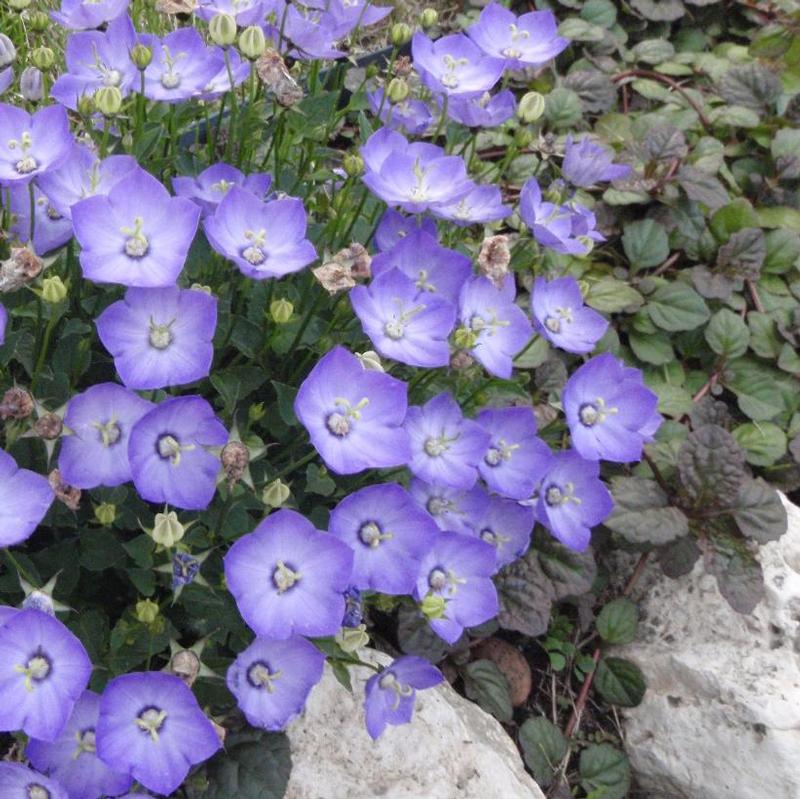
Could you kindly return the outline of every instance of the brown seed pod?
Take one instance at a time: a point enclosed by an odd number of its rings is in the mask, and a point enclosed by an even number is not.
[[[521,706],[527,701],[532,689],[532,673],[529,665],[523,654],[514,646],[499,638],[488,638],[473,649],[474,659],[484,659],[492,661],[506,678],[509,683],[512,703],[515,708]]]

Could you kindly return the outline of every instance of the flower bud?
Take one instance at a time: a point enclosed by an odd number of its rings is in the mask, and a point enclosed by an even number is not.
[[[28,593],[22,603],[22,609],[32,609],[37,610],[51,616],[55,616],[55,608],[52,596],[44,591],[38,590],[33,590]]]
[[[381,372],[385,372],[379,356],[375,351],[370,350],[363,353],[356,353],[356,356],[365,370]]]
[[[351,177],[359,177],[364,171],[364,162],[362,157],[354,153],[346,153],[343,159],[343,166],[347,175]]]
[[[45,46],[41,46],[34,49],[31,53],[31,60],[34,65],[41,70],[48,70],[55,64],[55,56],[54,51],[50,48]]]
[[[259,26],[251,25],[244,30],[239,38],[239,50],[248,60],[256,60],[266,51],[266,39],[263,31]]]
[[[214,43],[220,46],[227,46],[232,45],[236,40],[237,32],[237,26],[235,18],[231,15],[226,13],[217,13],[211,20],[209,24],[209,36]]]
[[[159,607],[157,603],[148,599],[137,601],[135,608],[135,613],[137,620],[143,624],[149,625],[154,623],[158,617],[159,613]]]
[[[94,101],[91,95],[83,94],[78,98],[77,109],[81,115],[88,116],[94,113],[95,109]]]
[[[44,278],[42,282],[42,300],[48,303],[55,304],[62,302],[67,297],[67,288],[59,276],[55,276]]]
[[[273,301],[270,305],[270,318],[277,324],[285,324],[289,322],[293,315],[294,307],[292,303],[284,298],[281,298]]]
[[[462,350],[454,352],[450,360],[450,367],[458,372],[469,368],[474,365],[474,358],[466,352]]]
[[[50,412],[45,412],[36,421],[33,426],[34,433],[43,440],[50,441],[56,440],[61,434],[63,430],[63,421],[57,414]]]
[[[12,41],[6,34],[0,33],[0,69],[9,65],[16,59],[16,49]]]
[[[403,78],[396,77],[391,79],[386,90],[389,101],[394,104],[400,103],[408,98],[410,91],[408,84]]]
[[[258,402],[251,405],[248,410],[248,417],[251,422],[256,422],[261,420],[266,414],[266,408],[264,402]]]
[[[428,7],[423,10],[420,18],[421,26],[425,29],[433,28],[437,24],[439,19],[438,10]]]
[[[369,636],[366,631],[366,624],[361,624],[353,628],[343,628],[335,635],[335,641],[345,653],[352,653],[365,646],[369,643]]]
[[[429,620],[442,619],[445,614],[446,604],[443,596],[432,594],[427,594],[420,603],[420,610],[425,617]]]
[[[268,484],[264,489],[262,493],[262,500],[265,505],[272,508],[279,508],[287,501],[291,494],[290,488],[282,480],[278,479]]]
[[[20,90],[24,98],[30,102],[38,102],[44,97],[43,82],[43,77],[41,71],[37,68],[32,66],[24,69],[20,77]]]
[[[51,23],[50,19],[46,12],[38,10],[30,13],[28,17],[28,22],[30,29],[34,32],[43,32],[48,29]]]
[[[100,524],[104,526],[111,526],[114,522],[116,518],[116,505],[109,503],[101,503],[95,507],[94,512],[95,517]]]
[[[0,263],[0,294],[16,290],[29,283],[41,273],[44,265],[43,261],[33,250],[29,245],[21,247],[12,247],[8,258]]]
[[[544,114],[545,108],[545,100],[544,96],[537,92],[527,92],[520,100],[517,109],[517,114],[518,118],[527,123],[532,123],[538,120]]]
[[[31,0],[8,0],[9,7],[17,11],[22,11],[30,6]]]
[[[455,331],[454,338],[455,346],[461,349],[471,349],[475,347],[477,343],[477,334],[472,330],[466,327],[460,327]]]
[[[410,41],[413,33],[411,27],[405,23],[395,23],[392,27],[390,33],[390,42],[396,47],[401,47]]]
[[[532,131],[526,127],[519,127],[514,133],[514,143],[520,149],[528,147],[533,141],[535,137]]]
[[[171,548],[184,537],[187,528],[179,521],[176,511],[156,514],[152,530],[146,530],[156,543],[166,548]]]
[[[105,116],[112,116],[120,111],[122,103],[122,95],[120,89],[115,86],[104,86],[96,90],[93,95],[94,106]]]
[[[133,63],[139,70],[143,70],[148,67],[152,60],[153,53],[152,48],[142,43],[138,43],[130,50],[130,58]]]

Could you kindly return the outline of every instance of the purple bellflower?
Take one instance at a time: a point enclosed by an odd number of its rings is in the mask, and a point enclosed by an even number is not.
[[[591,352],[608,329],[608,321],[596,311],[585,306],[580,288],[576,280],[571,277],[563,277],[548,282],[541,278],[536,278],[533,288],[531,306],[536,330],[553,345],[568,352],[579,354]]]
[[[287,52],[292,57],[304,61],[317,59],[326,60],[333,60],[346,56],[345,52],[336,48],[335,44],[338,38],[337,31],[341,27],[332,15],[302,5],[288,4],[283,23],[284,39],[295,46]],[[281,39],[278,35],[270,37],[276,40]]]
[[[200,572],[201,562],[198,558],[184,552],[178,552],[173,556],[172,567],[172,587],[174,591],[180,587],[191,584]]]
[[[238,656],[227,672],[227,685],[251,725],[270,731],[281,731],[290,720],[302,711],[311,690],[322,678],[325,655],[315,646],[298,635],[284,640],[272,640],[259,637]]]
[[[316,5],[320,8],[326,8],[328,16],[332,19],[336,38],[341,39],[357,29],[371,26],[382,20],[392,12],[393,7],[372,5],[369,0],[318,0],[318,3],[306,2],[307,5]]]
[[[510,407],[495,409],[483,409],[475,420],[492,438],[478,466],[480,475],[491,490],[511,499],[523,500],[530,497],[552,460],[551,450],[537,435],[537,423],[532,409],[527,407]]]
[[[0,304],[0,347],[4,344],[7,325],[8,319],[8,314],[6,310],[2,304]]]
[[[139,495],[149,502],[170,504],[187,510],[203,510],[211,503],[216,489],[216,480],[221,467],[220,459],[206,449],[210,447],[221,447],[228,441],[227,431],[206,400],[198,396],[186,396],[167,399],[143,416],[134,426],[130,435],[128,451],[134,484]]]
[[[80,640],[56,618],[38,610],[28,608],[13,615],[0,629],[0,695],[5,699],[0,708],[0,730],[9,731],[22,730],[31,737],[51,742],[57,739],[66,724],[75,704],[87,686],[93,667]]]
[[[92,30],[73,34],[67,38],[65,55],[67,70],[55,80],[50,93],[55,100],[73,111],[77,109],[80,98],[85,95],[91,97],[97,89],[105,87],[117,87],[124,98],[139,87],[139,72],[130,57],[130,52],[137,42],[137,35],[130,17],[122,14],[110,22],[105,32]]]
[[[419,508],[405,490],[397,484],[380,484],[366,487],[344,498],[332,511],[329,524],[330,534],[349,545],[355,555],[351,583],[358,588],[394,595],[409,594],[413,591],[421,559],[440,532],[431,517]]]
[[[496,565],[498,569],[512,562],[521,556],[529,547],[535,520],[534,508],[492,494],[484,514],[475,521],[474,534],[483,541],[495,547],[496,553]]]
[[[624,463],[641,460],[644,443],[649,443],[662,420],[657,412],[658,396],[644,385],[641,370],[627,367],[610,353],[604,353],[589,360],[573,373],[563,389],[562,400],[574,447],[581,456],[588,460],[605,460]]]
[[[96,727],[99,715],[100,696],[90,691],[85,691],[78,700],[66,725],[57,739],[52,743],[33,738],[28,742],[26,753],[31,763],[37,770],[54,778],[66,789],[70,799],[96,799],[101,796],[116,796],[132,787],[132,778],[128,774],[115,771],[98,758],[96,752]]]
[[[46,478],[29,470],[19,468],[13,458],[4,451],[0,449],[0,547],[8,547],[25,541],[34,531],[46,514],[54,498],[54,493]]]
[[[353,552],[347,545],[331,535],[317,531],[310,522],[295,511],[284,509],[271,514],[257,526],[253,532],[237,540],[224,559],[227,584],[244,619],[257,635],[282,640],[294,635],[321,636],[333,635],[340,629],[345,607],[344,592],[351,583]]]
[[[423,134],[433,122],[433,116],[428,104],[421,100],[408,98],[395,104],[384,98],[384,88],[380,87],[367,95],[372,111],[377,115],[387,128],[397,130],[406,135],[414,136]]]
[[[502,194],[499,187],[495,185],[476,185],[465,195],[454,201],[439,205],[431,209],[432,213],[440,218],[449,220],[460,227],[499,220],[509,216],[512,211],[510,207],[503,204]]]
[[[43,255],[61,247],[72,238],[73,230],[70,219],[62,216],[38,186],[34,185],[34,221],[33,249],[38,254]],[[9,230],[15,240],[23,244],[30,242],[31,225],[30,186],[18,184],[8,189],[9,207],[12,221]]]
[[[586,460],[573,450],[555,453],[552,465],[542,480],[536,510],[538,520],[564,545],[577,551],[584,551],[589,545],[592,527],[602,522],[613,511],[613,500],[606,486],[599,478],[599,462]]]
[[[429,367],[447,366],[451,354],[448,339],[454,325],[457,310],[453,304],[435,295],[420,289],[415,281],[396,267],[374,278],[368,286],[356,286],[349,292],[352,306],[363,327],[379,354],[412,366]]]
[[[464,418],[460,407],[450,393],[442,393],[432,398],[422,406],[413,406],[408,409],[405,425],[411,440],[412,455],[407,465],[415,476],[427,482],[466,490],[474,485],[478,477],[478,464],[486,452],[490,439],[489,434],[475,422]]]
[[[338,345],[321,358],[300,386],[294,405],[296,415],[309,433],[313,445],[330,469],[338,474],[353,474],[368,468],[382,468],[404,465],[411,456],[409,437],[402,425],[407,409],[407,387],[404,382],[387,374],[364,369],[357,357]]]
[[[128,445],[131,431],[135,423],[156,406],[113,382],[93,386],[69,400],[63,422],[71,434],[62,437],[58,464],[61,475],[65,482],[77,488],[86,489],[102,486],[119,486],[132,478],[128,455]]]
[[[459,333],[463,336],[467,348],[490,374],[506,379],[510,378],[513,368],[513,359],[527,344],[533,333],[533,329],[525,313],[514,302],[516,292],[514,274],[508,274],[499,290],[487,277],[473,277],[463,287],[460,298],[459,314],[462,326],[456,334],[458,343]]]
[[[481,128],[491,128],[499,126],[514,116],[516,109],[516,102],[512,90],[504,90],[493,96],[488,92],[472,97],[451,97],[447,106],[447,114],[454,120],[468,127]]]
[[[509,69],[520,69],[530,66],[537,67],[546,63],[563,51],[568,46],[569,41],[557,35],[557,23],[552,11],[534,11],[518,16],[496,2],[491,2],[482,11],[477,22],[470,26],[466,33],[485,53],[499,59],[504,59],[505,67]]]
[[[239,186],[251,192],[260,200],[264,200],[271,186],[272,176],[266,173],[255,173],[245,176],[239,169],[224,163],[217,163],[207,168],[195,177],[181,176],[173,177],[172,182],[173,189],[176,195],[190,199],[201,207],[203,217],[212,215],[219,204],[233,186]]]
[[[626,164],[613,164],[614,152],[610,148],[594,143],[586,135],[576,144],[570,134],[566,141],[565,152],[562,168],[562,172],[565,178],[575,186],[587,188],[597,183],[622,179],[628,176],[632,168]]]
[[[434,220],[428,217],[406,216],[393,209],[387,209],[382,216],[375,233],[374,242],[380,253],[391,249],[409,234],[417,230],[421,230],[426,233],[436,242],[438,241],[436,224]],[[373,275],[374,273],[374,258],[373,260]]]
[[[13,67],[9,66],[4,69],[0,69],[0,97],[6,92],[13,82],[14,78],[14,71]]]
[[[402,725],[410,722],[413,714],[417,690],[433,687],[443,681],[443,676],[437,668],[425,660],[415,656],[404,656],[395,660],[379,673],[372,676],[366,683],[364,708],[367,731],[374,740],[381,736],[387,725]]]
[[[422,83],[433,92],[453,96],[462,96],[479,95],[491,89],[501,77],[504,69],[504,61],[500,58],[488,56],[466,36],[458,33],[444,36],[434,42],[421,32],[417,32],[412,38],[412,55],[415,68],[420,76]]]
[[[452,532],[442,532],[434,541],[433,546],[422,560],[414,597],[420,602],[427,596],[441,597],[445,601],[444,617],[430,620],[431,629],[449,644],[455,643],[466,628],[478,625],[494,617],[499,609],[497,592],[491,578],[496,570],[496,551],[494,546],[478,539]]]
[[[448,486],[430,484],[415,478],[410,481],[409,492],[415,502],[433,518],[440,530],[457,532],[467,535],[475,535],[474,527],[476,520],[483,516],[488,506],[489,496],[479,483],[469,490],[456,489]]]
[[[396,268],[415,281],[416,288],[421,292],[445,299],[456,305],[462,287],[472,273],[472,265],[468,257],[454,250],[439,246],[435,238],[426,231],[414,228],[410,230],[400,238],[396,244],[375,256],[371,265],[373,278],[377,278],[391,270]]]
[[[356,587],[351,585],[344,593],[345,603],[345,612],[342,621],[342,627],[353,628],[357,627],[362,624],[364,615],[364,605],[361,591]],[[2,616],[0,616],[0,625],[2,622]]]
[[[26,184],[40,175],[57,168],[68,158],[74,142],[65,109],[58,105],[45,106],[31,115],[19,108],[0,102],[0,186],[10,187],[19,184]]]
[[[116,677],[107,685],[102,695],[96,731],[97,756],[114,770],[129,774],[149,790],[163,794],[170,794],[178,788],[186,777],[191,766],[206,761],[222,746],[212,725],[200,708],[190,689],[175,675],[153,672],[135,672]]]
[[[217,72],[207,81],[197,98],[211,103],[225,93],[238,87],[246,80],[251,71],[250,62],[242,57],[235,48],[227,48],[228,63],[225,62],[224,53],[219,48],[214,51],[213,57],[218,67]]]
[[[213,340],[217,318],[217,298],[199,289],[170,288],[131,288],[127,290],[124,299],[111,304],[96,321],[99,336],[103,344],[114,358],[115,366],[124,384],[132,389],[145,390],[187,384],[208,376],[213,358]]]
[[[142,169],[136,169],[126,175],[111,188],[107,196],[91,196],[72,206],[72,219],[77,240],[81,246],[80,261],[84,277],[98,283],[115,283],[138,287],[164,287],[173,285],[182,269],[197,228],[200,209],[188,199],[172,197],[157,179]]]
[[[234,17],[238,27],[245,27],[259,24],[264,17],[265,11],[262,0],[200,0],[195,12],[196,16],[208,23],[218,14],[223,13]]]
[[[54,780],[44,776],[21,764],[10,762],[0,762],[0,794],[6,799],[30,799],[34,797],[38,799],[71,799],[61,785]]]
[[[88,30],[96,28],[119,17],[127,10],[129,0],[62,0],[60,10],[51,12],[51,18],[67,30]]]
[[[228,191],[212,216],[207,217],[204,223],[205,232],[211,246],[220,254],[234,262],[242,273],[254,279],[260,280],[270,277],[280,277],[301,269],[316,259],[316,251],[306,236],[307,216],[300,199],[286,198],[263,202],[245,188],[233,186]]]

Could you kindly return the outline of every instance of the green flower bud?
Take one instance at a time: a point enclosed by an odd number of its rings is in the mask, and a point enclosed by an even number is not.
[[[380,69],[375,63],[371,63],[367,65],[365,72],[365,77],[368,79],[373,79],[377,77],[380,73]]]
[[[31,53],[31,61],[36,67],[42,70],[48,70],[55,64],[55,56],[54,51],[50,48],[45,46],[41,46],[34,49]]]
[[[357,177],[364,173],[364,162],[360,155],[352,153],[348,153],[344,156],[343,163],[344,170],[349,177]]]
[[[545,99],[543,95],[537,92],[528,92],[521,98],[516,112],[519,119],[527,123],[532,123],[538,120],[544,114],[545,108]]]
[[[445,616],[446,602],[442,596],[433,594],[429,594],[425,596],[420,604],[420,610],[425,617],[429,620],[440,619]]]
[[[91,95],[84,94],[79,97],[77,105],[78,111],[81,115],[91,115],[95,110],[95,106],[94,101]]]
[[[279,508],[287,501],[291,494],[290,488],[282,480],[278,479],[268,484],[264,489],[262,493],[262,500],[264,504],[272,508]]]
[[[526,127],[519,127],[514,134],[514,141],[518,148],[525,148],[534,140],[534,136],[530,129]]]
[[[266,51],[266,41],[264,32],[260,27],[253,25],[246,28],[241,34],[239,38],[239,49],[246,58],[253,61],[259,58]]]
[[[42,32],[48,29],[51,23],[50,19],[45,11],[31,11],[28,17],[28,22],[30,29],[34,32]]]
[[[262,419],[266,414],[266,408],[264,402],[259,402],[251,405],[248,410],[248,417],[251,422],[256,422]]]
[[[108,503],[101,503],[94,508],[94,515],[98,522],[104,526],[108,526],[112,525],[116,518],[116,508],[114,504]]]
[[[294,307],[292,303],[284,298],[280,298],[271,302],[269,311],[271,319],[277,324],[285,324],[289,322],[293,315]]]
[[[115,86],[104,86],[96,90],[93,95],[94,104],[97,110],[101,112],[104,116],[112,116],[120,111],[122,103],[122,95],[120,89]]]
[[[171,548],[184,537],[187,528],[179,522],[177,512],[171,511],[168,513],[162,513],[156,514],[153,529],[147,531],[156,543],[166,548]]]
[[[227,46],[231,45],[236,41],[237,31],[237,26],[235,18],[231,15],[226,13],[217,13],[211,20],[209,24],[209,36],[214,43],[221,46]]]
[[[29,7],[31,0],[8,0],[9,7],[17,11],[21,11]]]
[[[366,625],[362,624],[354,628],[343,628],[335,635],[335,640],[343,651],[347,653],[352,653],[365,646],[369,643],[369,636],[366,631]]]
[[[401,47],[406,44],[411,40],[413,33],[411,27],[405,23],[395,23],[392,27],[390,33],[390,42],[396,47]]]
[[[471,349],[475,347],[477,343],[477,334],[468,328],[464,327],[460,327],[455,331],[454,340],[456,347],[463,349]]]
[[[408,84],[403,78],[395,77],[389,83],[387,89],[387,96],[390,102],[394,104],[402,102],[408,98],[410,90]]]
[[[60,277],[56,275],[52,277],[44,278],[42,284],[42,300],[48,303],[55,304],[62,302],[67,297],[67,289]]]
[[[423,10],[420,18],[421,24],[424,29],[428,29],[437,25],[439,18],[438,12],[435,8],[428,7]]]
[[[143,624],[149,625],[154,623],[158,617],[160,608],[157,603],[148,599],[137,601],[135,608],[135,613],[137,620]]]
[[[139,70],[143,70],[148,67],[152,60],[153,53],[152,48],[142,43],[139,43],[134,46],[130,52],[130,59]]]

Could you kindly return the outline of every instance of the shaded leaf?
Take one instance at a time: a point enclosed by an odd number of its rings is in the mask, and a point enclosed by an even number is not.
[[[696,202],[702,203],[710,209],[715,210],[728,202],[729,198],[728,192],[717,178],[695,167],[684,165],[678,171],[676,178],[688,197]]]
[[[611,492],[614,499],[614,509],[610,517],[604,522],[605,526],[619,534],[632,543],[661,545],[686,535],[688,531],[688,521],[681,510],[669,504],[669,498],[656,482],[639,477],[629,477],[615,476],[611,482]]]
[[[741,357],[747,350],[750,336],[748,327],[742,317],[726,308],[722,308],[713,315],[704,332],[706,340],[713,351],[718,354],[730,358]]]
[[[594,684],[604,700],[612,704],[623,707],[634,707],[640,704],[646,690],[646,685],[644,677],[638,666],[626,659],[617,657],[604,657],[598,664],[594,680]]]
[[[647,309],[652,321],[659,327],[670,332],[675,332],[695,329],[708,320],[711,314],[705,302],[700,295],[689,286],[680,282],[663,284],[649,299]]]
[[[744,454],[733,436],[725,429],[717,425],[709,424],[692,431],[681,446],[678,455],[678,471],[681,483],[688,494],[697,506],[714,505],[728,505],[735,501],[739,488],[747,477]]]
[[[621,645],[630,643],[634,640],[638,624],[638,609],[635,603],[626,597],[621,597],[605,604],[598,615],[596,622],[597,631],[606,643],[616,645]]]
[[[568,743],[559,728],[542,715],[525,721],[519,729],[519,740],[525,762],[539,784],[545,788],[549,785],[559,765],[568,752]]]
[[[701,554],[700,550],[694,538],[690,536],[686,536],[664,546],[658,553],[658,561],[664,574],[668,577],[675,579],[690,573]]]
[[[464,688],[468,698],[474,701],[482,708],[503,723],[510,723],[513,716],[513,710],[508,680],[500,671],[494,662],[485,659],[481,659],[472,662],[467,665],[464,672]]]
[[[751,613],[764,596],[764,580],[761,566],[750,551],[745,547],[743,542],[728,536],[717,535],[713,537],[713,550],[708,558],[709,570],[716,576],[719,589],[722,595],[736,612],[746,615]]]
[[[622,241],[624,251],[635,271],[656,266],[663,262],[669,255],[669,245],[666,230],[660,223],[652,219],[642,219],[625,225]]]
[[[552,582],[543,571],[536,552],[530,548],[525,556],[502,569],[495,577],[500,603],[498,621],[502,628],[518,631],[533,637],[544,634],[548,629],[551,606],[556,597],[555,590]]]
[[[585,70],[572,70],[563,81],[565,87],[577,93],[585,112],[593,114],[606,112],[615,107],[617,100],[617,91],[615,85],[608,76],[598,70]]]
[[[581,752],[579,763],[579,772],[582,786],[586,792],[597,791],[596,795],[605,799],[625,799],[630,787],[631,773],[629,761],[625,754],[610,744],[606,743],[590,745]]]
[[[629,308],[634,308],[643,304],[644,300],[641,294],[627,283],[613,278],[604,278],[591,284],[585,298],[586,304],[598,311],[613,313]]]
[[[751,423],[738,426],[731,432],[744,451],[746,459],[749,463],[759,466],[770,466],[786,453],[788,442],[786,434],[779,426],[769,422]]]
[[[766,246],[764,232],[759,228],[746,228],[732,234],[727,243],[720,247],[717,255],[716,268],[728,275],[756,281],[760,275],[761,268],[766,256]]]
[[[778,539],[786,532],[788,524],[787,513],[777,491],[761,479],[757,478],[745,482],[740,488],[736,503],[732,513],[735,522],[742,534],[762,544]]]
[[[734,66],[725,73],[720,80],[717,87],[720,94],[728,103],[746,107],[758,112],[770,111],[774,105],[781,92],[781,86],[780,79],[771,71],[756,61],[746,64]]]

